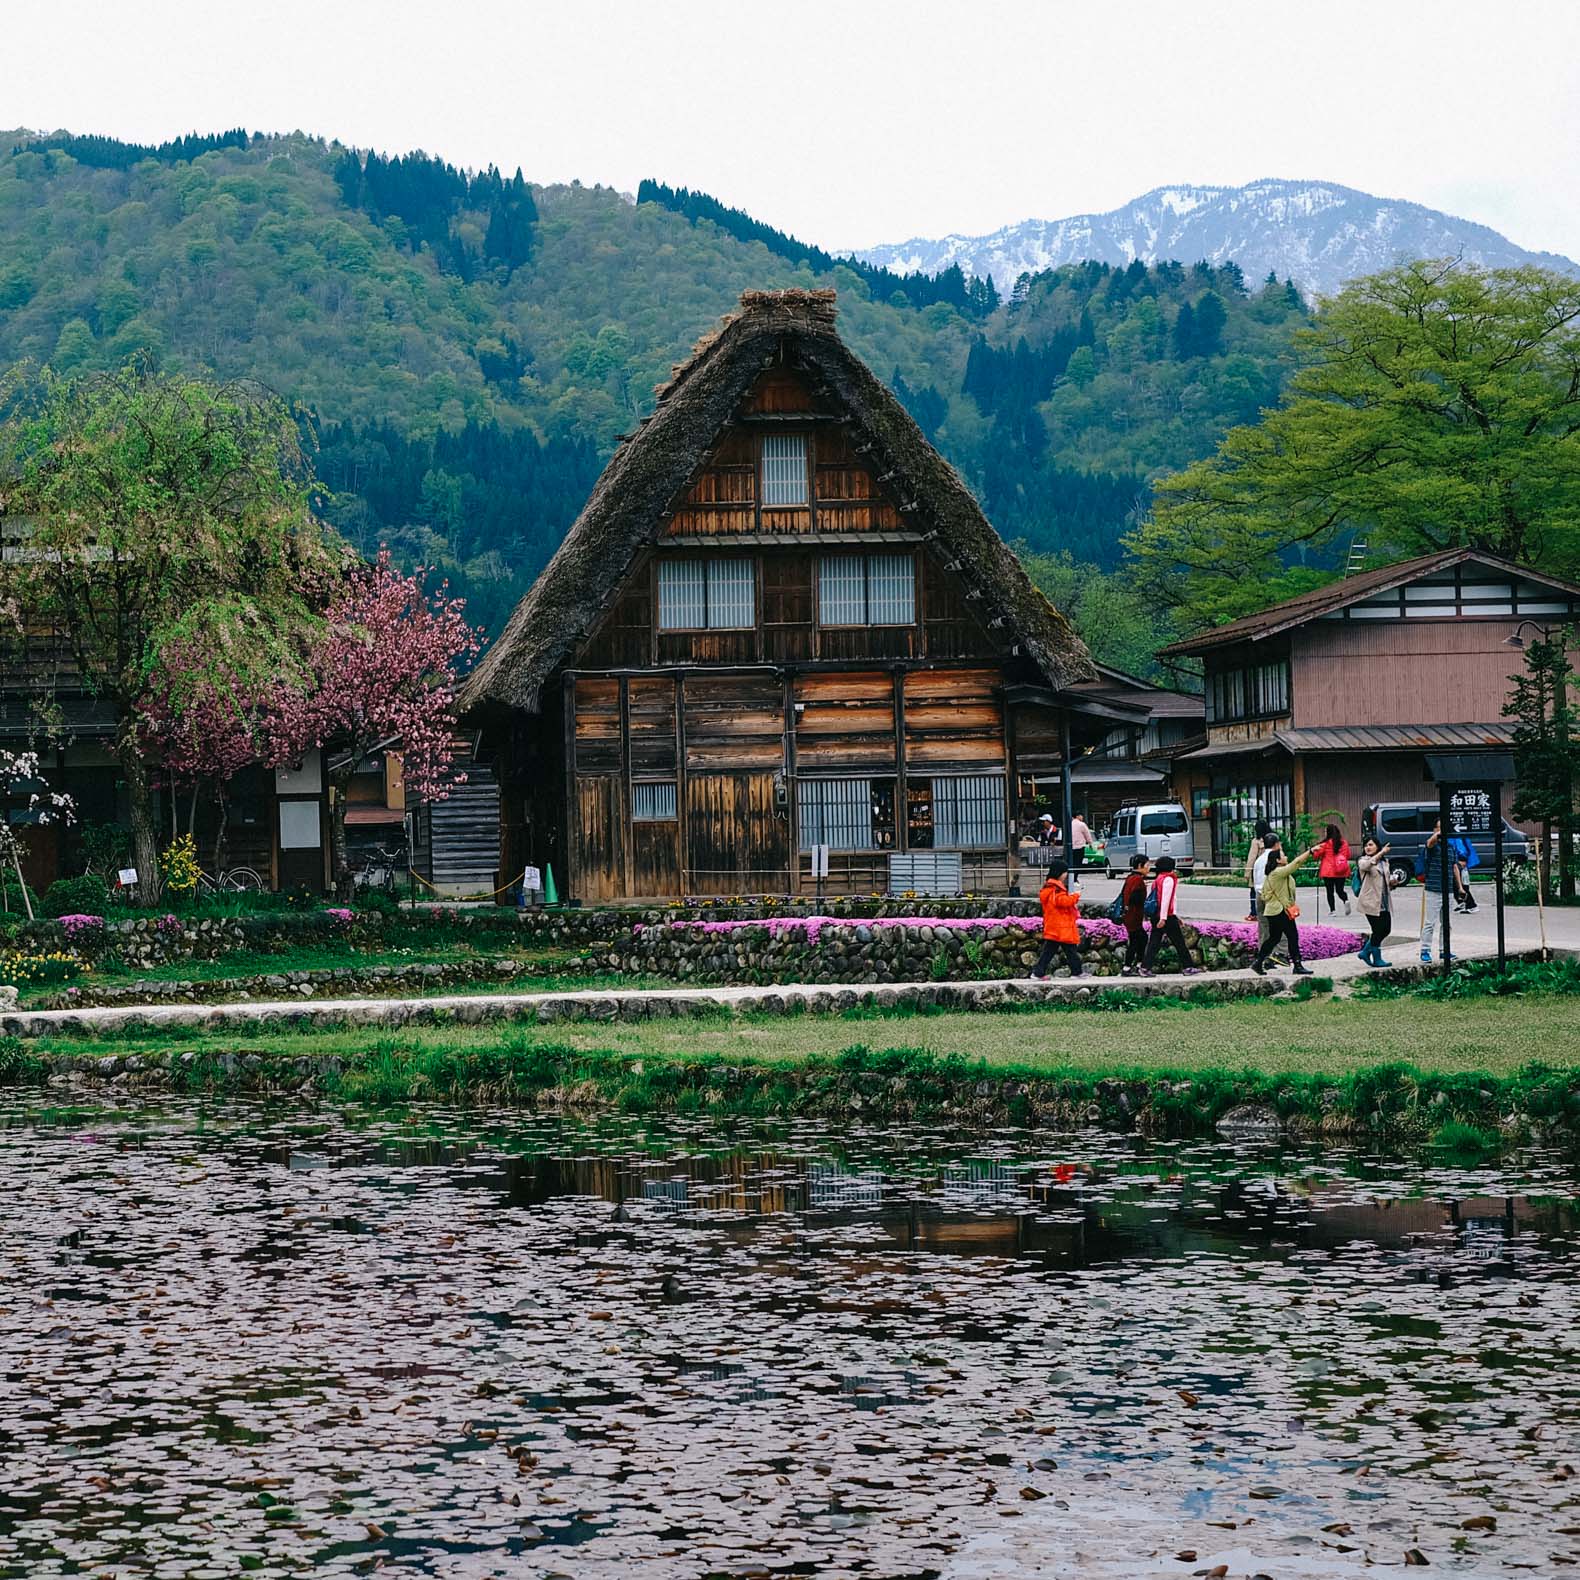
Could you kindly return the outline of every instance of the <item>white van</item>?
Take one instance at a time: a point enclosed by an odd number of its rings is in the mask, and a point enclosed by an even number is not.
[[[1105,843],[1106,872],[1109,877],[1121,877],[1128,873],[1131,856],[1144,853],[1152,862],[1165,855],[1173,857],[1178,871],[1187,876],[1193,872],[1195,855],[1193,834],[1189,817],[1184,806],[1177,802],[1130,803],[1121,807],[1111,818]]]

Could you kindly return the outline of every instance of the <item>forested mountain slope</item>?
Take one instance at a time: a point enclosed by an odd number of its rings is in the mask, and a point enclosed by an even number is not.
[[[1291,331],[1305,316],[1297,295],[1278,282],[1245,289],[1236,269],[1077,267],[1033,278],[1001,305],[941,279],[930,305],[773,232],[710,216],[701,195],[654,187],[655,200],[634,204],[607,188],[539,187],[496,171],[466,174],[427,156],[363,158],[317,138],[230,133],[147,149],[99,138],[0,136],[0,366],[25,360],[67,371],[112,367],[142,353],[174,366],[262,380],[300,403],[315,421],[329,516],[363,549],[387,539],[402,555],[440,565],[494,628],[556,545],[615,443],[651,406],[654,385],[745,288],[836,284],[843,331],[978,490],[1000,529],[1037,547],[1110,564],[1154,473],[1207,453],[1223,430],[1275,396],[1284,375]]]

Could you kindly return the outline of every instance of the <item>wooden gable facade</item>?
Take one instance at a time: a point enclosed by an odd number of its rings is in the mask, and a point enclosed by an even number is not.
[[[553,862],[562,892],[585,902],[698,895],[884,891],[893,854],[958,851],[968,887],[1005,887],[1012,879],[1022,816],[1015,738],[1019,721],[1036,751],[1071,733],[1060,691],[1091,679],[1089,659],[1065,623],[1031,587],[955,476],[832,331],[832,303],[820,292],[756,298],[721,332],[730,373],[716,419],[686,426],[695,448],[636,533],[610,533],[584,574],[603,576],[582,626],[529,665],[553,600],[536,585],[462,699],[495,747],[504,827],[501,874]],[[721,375],[717,342],[682,369],[651,423],[625,447],[634,453],[670,437],[666,403]],[[600,496],[611,483],[624,496],[619,455],[543,581],[598,521]],[[1112,727],[1075,697],[1081,741]],[[830,847],[827,879],[813,875],[815,847]],[[645,501],[625,496],[610,514],[641,510]],[[977,520],[959,530],[963,502]]]

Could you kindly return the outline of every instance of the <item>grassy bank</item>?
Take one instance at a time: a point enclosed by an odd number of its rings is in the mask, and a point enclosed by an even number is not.
[[[1176,1135],[1205,1132],[1230,1108],[1249,1103],[1271,1109],[1294,1131],[1426,1140],[1449,1125],[1580,1136],[1580,1000],[1532,995],[1512,999],[1249,1002],[1111,1013],[1043,1008],[969,1014],[859,1011],[843,1017],[720,1016],[714,1020],[536,1027],[427,1027],[379,1036],[354,1027],[311,1032],[163,1034],[87,1041],[57,1037],[0,1045],[0,1078],[26,1081],[77,1068],[101,1078],[187,1090],[307,1090],[330,1099],[384,1105],[416,1100],[610,1106],[632,1111],[922,1118],[1064,1126],[1105,1123]]]
[[[410,1027],[396,1037],[354,1026],[313,1030],[162,1031],[89,1038],[50,1034],[27,1045],[54,1060],[97,1059],[112,1054],[144,1056],[166,1049],[210,1055],[243,1048],[275,1061],[305,1056],[360,1062],[372,1047],[400,1046],[417,1056],[448,1049],[471,1054],[527,1037],[576,1051],[604,1051],[636,1059],[747,1058],[770,1065],[833,1057],[855,1044],[917,1048],[939,1058],[966,1057],[993,1071],[1157,1072],[1200,1068],[1338,1076],[1400,1060],[1437,1075],[1479,1072],[1502,1077],[1537,1062],[1580,1067],[1580,996],[1550,995],[1446,1000],[1415,994],[1383,999],[1243,1000],[1223,1003],[1162,998],[1145,1004],[1115,992],[1106,1011],[1052,1004],[971,1012],[865,1008],[834,1016],[747,1014],[668,1020],[567,1023],[528,1032],[498,1025]]]

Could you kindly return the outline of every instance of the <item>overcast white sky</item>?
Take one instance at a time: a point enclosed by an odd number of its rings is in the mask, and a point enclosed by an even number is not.
[[[0,11],[0,124],[158,140],[192,129],[306,130],[391,152],[420,147],[466,165],[521,166],[530,180],[606,183],[631,192],[644,175],[701,188],[805,239],[836,247],[996,228],[1003,223],[1106,209],[1166,182],[1239,183],[1262,176],[1327,179],[1488,222],[1522,245],[1580,256],[1580,0],[1023,0],[1020,4],[876,0],[724,3],[720,0],[267,0],[9,0]]]

